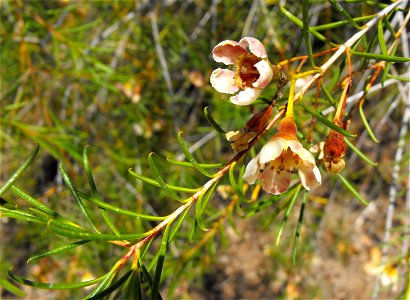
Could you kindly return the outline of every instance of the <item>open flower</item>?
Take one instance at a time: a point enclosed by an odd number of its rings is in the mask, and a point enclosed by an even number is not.
[[[319,170],[315,164],[315,160],[312,154],[301,145],[296,136],[296,125],[292,117],[284,117],[280,122],[277,134],[263,147],[258,155],[250,161],[246,167],[243,177],[249,184],[253,184],[258,178],[261,182],[264,191],[277,195],[286,191],[290,185],[292,173],[298,172],[303,186],[308,190],[316,187],[321,184],[321,176]]]
[[[262,91],[271,81],[274,75],[278,76],[279,72],[278,68],[270,64],[265,48],[259,40],[251,37],[244,37],[238,42],[230,40],[226,40],[216,45],[213,51],[213,57],[216,62],[221,62],[227,65],[235,65],[235,71],[219,68],[213,71],[210,78],[211,85],[220,93],[234,94],[241,90],[237,95],[230,97],[231,102],[238,105],[247,105],[252,103],[258,98]],[[249,47],[249,53],[247,50]]]

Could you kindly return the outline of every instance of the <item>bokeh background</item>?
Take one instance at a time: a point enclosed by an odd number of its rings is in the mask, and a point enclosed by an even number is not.
[[[224,137],[213,130],[203,115],[207,108],[225,131],[241,129],[250,115],[265,106],[261,100],[251,107],[236,107],[229,102],[228,96],[216,93],[209,84],[209,76],[214,68],[221,66],[212,61],[212,48],[223,39],[239,40],[242,36],[254,36],[263,42],[273,63],[307,53],[302,30],[281,13],[277,1],[236,1],[232,0],[160,1],[15,1],[1,0],[1,9],[1,115],[1,183],[5,181],[22,163],[32,150],[35,142],[40,143],[40,153],[17,185],[67,216],[80,216],[58,173],[58,165],[62,163],[77,186],[86,188],[82,163],[82,152],[85,145],[91,145],[90,160],[98,189],[106,201],[121,207],[157,215],[166,215],[178,206],[151,186],[146,186],[129,175],[128,168],[151,177],[146,156],[153,151],[163,158],[184,159],[175,137],[180,130],[200,162],[225,163],[232,157],[232,150]],[[403,293],[408,277],[409,187],[409,136],[406,131],[409,112],[408,64],[390,65],[390,74],[400,76],[384,87],[380,86],[369,95],[364,110],[380,142],[375,143],[369,138],[357,113],[353,116],[350,131],[359,133],[353,144],[379,165],[372,167],[348,149],[344,174],[370,204],[365,208],[334,176],[326,174],[322,167],[323,185],[309,196],[305,211],[296,264],[292,263],[292,244],[301,204],[297,203],[291,213],[279,246],[274,244],[284,214],[275,215],[275,203],[250,218],[242,218],[240,212],[222,226],[221,233],[196,252],[178,280],[173,297],[197,299],[276,298],[369,298],[372,294],[384,298],[397,297]],[[27,257],[65,243],[42,227],[2,217],[0,278],[6,278],[8,269],[13,266],[17,273],[38,281],[57,282],[84,280],[104,274],[123,252],[104,244],[78,248],[67,255],[46,259],[34,264],[26,264]],[[171,166],[161,159],[161,171],[170,184],[198,186],[205,183],[204,177],[192,170]],[[326,1],[313,1],[309,4],[310,26],[321,25],[346,19]],[[384,3],[360,1],[345,1],[342,6],[354,17],[369,16],[385,7]],[[341,44],[358,30],[347,24],[321,32],[331,41]],[[193,240],[181,238],[167,257],[170,264],[200,241],[204,233],[199,232]],[[27,298],[76,298],[83,292],[60,292],[23,288]],[[360,71],[360,62],[356,59],[351,99],[361,92],[371,71]],[[212,203],[215,210],[223,209],[233,195],[225,178]],[[311,117],[296,104],[295,108],[303,136],[308,136]],[[397,56],[409,57],[406,27],[397,41]],[[326,138],[326,128],[317,123],[310,147]],[[119,227],[131,232],[139,222],[118,217],[115,221]],[[302,2],[288,0],[286,8],[301,19]],[[327,85],[344,65],[342,59],[333,65],[324,81]],[[313,52],[329,49],[329,45],[312,38]],[[386,220],[392,221],[386,252],[381,255],[386,233]],[[173,270],[167,272],[163,290],[166,296]],[[326,110],[330,104],[321,98],[318,111]],[[276,92],[274,87],[266,89],[263,96],[269,98]],[[333,82],[333,98],[338,99],[341,91]],[[7,193],[4,199],[21,203],[13,194]],[[368,36],[378,49],[374,29]],[[1,291],[5,299],[16,297],[6,290]],[[390,24],[396,31],[401,23],[395,19]],[[314,99],[314,87],[307,95],[307,99]],[[389,210],[389,202],[394,199],[394,211]],[[280,99],[278,105],[283,105],[287,99]],[[262,199],[269,199],[269,195],[263,194]],[[189,222],[184,230],[189,233]]]

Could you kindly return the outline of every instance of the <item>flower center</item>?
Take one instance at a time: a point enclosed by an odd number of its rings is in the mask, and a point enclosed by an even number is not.
[[[289,148],[285,150],[284,149],[280,156],[274,160],[269,162],[269,166],[272,170],[276,170],[277,174],[279,174],[284,171],[288,172],[289,173],[295,173],[298,169],[301,163],[301,158],[300,160],[299,156],[292,152],[290,148]]]
[[[239,88],[245,89],[247,87],[253,87],[253,83],[258,80],[260,76],[259,72],[254,65],[263,59],[257,57],[253,53],[248,53],[242,55],[237,58],[236,64],[236,69],[234,79]]]

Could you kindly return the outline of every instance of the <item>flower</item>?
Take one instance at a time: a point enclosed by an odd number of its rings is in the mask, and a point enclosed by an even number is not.
[[[279,70],[276,66],[270,65],[265,48],[259,40],[251,37],[244,37],[238,42],[230,40],[223,41],[214,47],[213,52],[213,57],[216,62],[221,62],[227,65],[235,65],[235,71],[219,68],[213,71],[210,78],[211,85],[220,93],[234,94],[240,90],[238,94],[230,97],[231,102],[238,105],[247,105],[252,103],[258,98],[262,91],[271,81],[274,75],[279,76]],[[249,47],[249,53],[247,50]]]
[[[345,167],[345,161],[344,159],[346,148],[343,136],[338,132],[334,130],[331,130],[325,142],[324,147],[324,164],[326,169],[329,173],[336,174],[342,172]]]
[[[312,154],[301,145],[296,136],[296,125],[293,118],[286,116],[280,122],[277,134],[263,147],[258,155],[250,161],[246,167],[243,177],[249,184],[253,184],[258,178],[262,184],[262,189],[269,193],[276,195],[283,193],[288,189],[291,181],[291,173],[298,172],[303,186],[308,190],[316,187],[321,184],[321,175],[318,168],[315,164],[315,160]]]

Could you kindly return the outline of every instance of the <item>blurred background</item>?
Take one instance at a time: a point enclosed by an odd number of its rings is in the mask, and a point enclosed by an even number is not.
[[[17,185],[56,210],[68,216],[80,216],[58,173],[58,165],[62,163],[77,186],[87,188],[82,165],[82,152],[85,145],[91,145],[90,160],[98,189],[105,201],[121,207],[156,215],[166,215],[179,206],[150,186],[146,186],[129,175],[128,168],[151,177],[147,157],[152,152],[158,153],[162,173],[169,183],[191,187],[201,186],[206,180],[193,170],[169,165],[163,158],[184,159],[176,138],[179,131],[200,162],[227,163],[233,154],[229,143],[209,125],[204,115],[205,106],[225,131],[241,129],[252,114],[265,106],[261,100],[251,107],[236,107],[229,102],[229,96],[219,94],[208,84],[212,69],[223,66],[214,62],[211,55],[214,45],[225,39],[239,40],[242,36],[254,36],[264,43],[272,63],[307,53],[302,30],[281,13],[277,1],[198,0],[194,1],[12,1],[4,0],[0,2],[1,83],[1,183],[5,182],[27,157],[37,142],[40,146],[39,155]],[[372,294],[382,298],[392,298],[403,295],[408,274],[409,176],[409,137],[407,133],[409,108],[408,64],[390,65],[390,82],[383,87],[379,84],[366,99],[365,111],[370,124],[380,142],[375,144],[369,137],[357,112],[353,117],[349,130],[359,134],[352,142],[367,156],[378,163],[375,168],[348,149],[344,175],[370,203],[366,208],[341,184],[337,177],[327,174],[321,166],[323,186],[309,195],[305,211],[296,265],[292,263],[292,244],[301,204],[297,203],[291,213],[279,246],[274,245],[283,215],[275,216],[275,202],[249,218],[242,218],[240,213],[234,214],[233,220],[224,224],[221,236],[217,236],[194,254],[179,278],[172,297],[197,299],[274,298],[369,298]],[[79,281],[100,276],[123,254],[120,250],[102,243],[93,247],[85,246],[73,250],[70,255],[45,259],[35,264],[26,264],[27,258],[67,242],[38,226],[7,218],[1,218],[2,243],[0,277],[6,279],[8,269],[13,266],[17,274],[43,282]],[[327,1],[312,1],[309,5],[310,26],[315,26],[345,20]],[[354,17],[370,16],[387,5],[373,1],[345,1],[342,6]],[[191,242],[186,236],[177,241],[168,258],[169,266],[200,241],[205,233],[199,232]],[[341,44],[357,31],[350,23],[320,32],[333,42]],[[363,90],[372,70],[363,71],[357,58],[351,96],[352,101]],[[57,292],[25,288],[27,298],[74,298],[82,292]],[[341,92],[336,82],[345,65],[340,59],[324,78],[325,85],[333,86],[332,95],[337,100]],[[225,178],[211,205],[216,210],[223,209],[233,195]],[[295,104],[299,127],[304,137],[308,136],[311,117]],[[408,36],[405,28],[397,42],[396,56],[408,56]],[[308,148],[326,138],[326,128],[317,123],[311,142],[303,144]],[[117,225],[132,233],[138,221],[113,216]],[[302,4],[297,1],[288,1],[286,8],[301,19]],[[385,31],[398,30],[405,12],[392,19]],[[330,45],[312,37],[313,52],[329,49]],[[330,104],[321,96],[318,111],[325,111]],[[375,44],[376,29],[368,33],[368,43]],[[270,99],[275,92],[275,87],[267,89],[262,96]],[[7,201],[22,202],[10,192],[4,196]],[[314,99],[315,87],[306,96],[306,102]],[[4,289],[1,296],[8,299],[16,297]],[[166,281],[163,288],[165,296],[169,287]],[[278,105],[286,104],[286,99],[279,99]],[[260,201],[271,197],[262,193]],[[386,42],[392,44],[391,33]],[[172,278],[171,268],[167,276]]]

